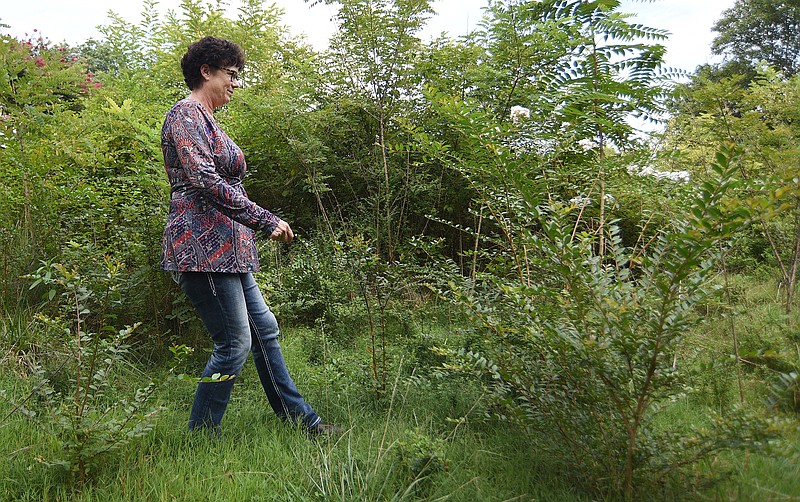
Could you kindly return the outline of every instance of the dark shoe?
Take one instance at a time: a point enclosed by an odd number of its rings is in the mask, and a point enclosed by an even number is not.
[[[310,439],[314,439],[321,436],[330,436],[339,435],[343,433],[343,429],[335,425],[322,423],[320,423],[306,430]]]

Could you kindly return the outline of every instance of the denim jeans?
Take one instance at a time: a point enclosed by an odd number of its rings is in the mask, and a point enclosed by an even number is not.
[[[203,372],[202,377],[209,377],[215,374],[238,376],[246,360],[248,353],[252,353],[258,375],[271,407],[280,418],[310,428],[318,424],[321,420],[297,389],[288,372],[278,342],[279,328],[275,317],[266,304],[252,274],[192,272],[180,272],[178,282],[191,301],[210,334],[214,344],[214,348]],[[219,382],[199,382],[187,427],[191,430],[201,426],[218,430],[229,401],[235,378]]]

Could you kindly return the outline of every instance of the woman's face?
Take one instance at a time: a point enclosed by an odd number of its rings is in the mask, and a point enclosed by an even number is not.
[[[216,68],[206,65],[200,69],[205,81],[200,91],[207,96],[214,108],[222,106],[226,104],[231,100],[234,90],[240,86],[238,78],[239,67],[230,67]]]

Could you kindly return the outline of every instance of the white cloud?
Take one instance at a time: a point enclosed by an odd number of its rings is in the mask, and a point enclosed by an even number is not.
[[[668,40],[660,43],[666,46],[665,66],[692,72],[700,65],[720,60],[710,55],[710,46],[715,34],[711,30],[713,25],[721,16],[723,11],[733,7],[735,0],[663,0],[652,2],[641,0],[621,0],[620,12],[635,13],[635,17],[628,19],[628,22],[642,24],[648,27],[668,30],[671,34]]]

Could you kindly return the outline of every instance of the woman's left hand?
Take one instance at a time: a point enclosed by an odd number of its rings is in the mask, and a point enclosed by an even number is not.
[[[289,244],[291,243],[294,237],[294,234],[289,224],[285,221],[281,220],[270,236],[270,239]]]

